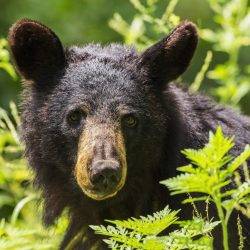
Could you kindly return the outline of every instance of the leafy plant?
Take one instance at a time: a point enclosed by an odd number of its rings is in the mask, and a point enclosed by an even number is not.
[[[208,78],[215,80],[219,87],[213,88],[213,93],[218,97],[221,102],[236,106],[243,97],[249,92],[250,88],[249,80],[250,74],[249,67],[242,67],[239,63],[239,59],[240,51],[243,47],[250,46],[250,8],[248,4],[248,0],[233,0],[229,1],[207,0],[214,13],[214,21],[217,25],[216,30],[206,29],[201,29],[200,34],[203,39],[212,43],[214,50],[222,52],[226,54],[227,58],[223,63],[216,65],[214,69],[208,73]]]
[[[37,209],[31,209],[30,212],[34,217],[35,215],[36,220],[27,222],[20,220],[16,224],[9,223],[3,219],[0,223],[0,248],[3,250],[28,250],[26,249],[35,250],[35,249],[42,250],[46,250],[57,249],[62,239],[62,236],[65,230],[66,224],[67,226],[67,221],[65,217],[59,220],[56,226],[52,227],[53,228],[45,229],[40,223],[36,222],[41,219],[37,217]]]
[[[185,199],[184,203],[193,203],[199,201],[209,202],[214,202],[217,209],[223,232],[223,239],[224,249],[228,250],[228,222],[233,210],[234,209],[243,210],[250,206],[250,179],[247,167],[248,166],[244,165],[245,180],[243,183],[236,180],[236,187],[232,185],[233,177],[238,175],[237,169],[250,157],[250,148],[248,144],[243,152],[238,157],[234,158],[228,153],[234,145],[233,138],[228,138],[224,136],[220,126],[215,133],[210,133],[209,142],[204,148],[199,150],[187,149],[182,152],[190,160],[191,164],[178,168],[178,170],[184,173],[161,182],[169,188],[172,195],[186,193],[201,193],[204,195],[198,197]],[[116,226],[91,226],[97,233],[112,238],[104,241],[113,249],[144,249],[212,249],[212,238],[207,233],[220,223],[205,221],[200,217],[194,217],[192,220],[179,222],[177,216],[178,211],[172,211],[167,207],[162,211],[154,214],[150,216],[139,219],[132,218],[125,221],[121,221],[117,220],[113,221],[108,220],[106,221]],[[171,232],[166,236],[157,236],[164,230],[173,224],[178,224],[181,228]],[[243,246],[243,237],[241,232],[241,240],[240,245]],[[200,236],[198,240],[194,240],[195,236]]]
[[[200,218],[196,217],[189,221],[179,221],[177,215],[179,211],[171,211],[168,206],[163,210],[146,217],[141,216],[140,219],[132,218],[124,221],[114,220],[106,220],[110,223],[115,225],[113,226],[90,226],[98,234],[104,235],[105,237],[109,237],[112,239],[104,240],[111,249],[145,249],[149,250],[153,249],[157,250],[172,249],[195,249],[199,250],[212,249],[212,238],[208,233],[220,222],[207,222]],[[158,236],[162,231],[170,227],[172,225],[178,225],[178,229],[172,230],[167,236]]]
[[[21,249],[57,249],[67,225],[67,220],[65,216],[61,218],[55,227],[48,229],[44,229],[41,223],[42,219],[42,215],[40,203],[40,193],[32,187],[32,173],[28,170],[26,161],[23,157],[23,146],[21,145],[17,129],[20,124],[20,120],[17,109],[14,103],[10,103],[11,116],[4,110],[0,108],[0,194],[0,249],[12,250]]]
[[[179,24],[180,18],[173,13],[176,6],[179,0],[171,0],[162,13],[160,17],[156,15],[157,7],[159,0],[147,0],[145,5],[139,0],[129,0],[138,13],[134,16],[133,20],[130,25],[125,21],[119,13],[115,13],[113,17],[109,23],[110,27],[122,35],[126,44],[131,44],[136,45],[137,48],[142,49],[150,45],[156,41],[161,34],[166,34],[177,25]]]
[[[1,40],[0,38],[0,69],[2,68],[4,70],[14,79],[18,78],[13,67],[10,62],[10,57],[9,53],[7,49],[7,40],[2,38]]]
[[[5,216],[8,217],[11,212],[19,201],[26,197],[33,196],[33,191],[29,188],[29,184],[31,180],[31,176],[26,166],[26,162],[22,156],[23,152],[23,148],[20,142],[18,134],[16,127],[19,127],[20,122],[15,104],[11,102],[10,107],[12,118],[10,118],[5,110],[0,109],[0,166],[1,170],[0,175],[0,209],[5,209]]]
[[[189,165],[177,168],[183,173],[173,178],[160,182],[169,188],[172,195],[186,193],[195,193],[204,194],[194,198],[189,198],[183,201],[185,203],[189,202],[204,201],[208,200],[216,205],[219,218],[221,222],[223,234],[223,244],[225,250],[229,249],[228,244],[228,223],[231,215],[234,209],[249,207],[250,205],[250,185],[248,169],[246,165],[244,166],[246,175],[244,182],[236,183],[236,187],[232,182],[233,177],[238,175],[236,171],[246,160],[250,158],[250,149],[249,145],[246,146],[244,151],[237,157],[233,159],[229,152],[234,145],[233,138],[224,137],[221,127],[219,127],[215,134],[210,133],[209,143],[204,148],[199,150],[187,149],[182,152],[191,163]]]

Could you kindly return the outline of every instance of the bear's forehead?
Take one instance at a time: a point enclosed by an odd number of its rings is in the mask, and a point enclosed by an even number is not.
[[[72,62],[77,62],[85,60],[91,58],[104,59],[104,58],[113,60],[114,61],[120,62],[129,58],[130,59],[134,59],[138,57],[138,54],[135,48],[115,43],[112,43],[106,46],[103,46],[99,44],[89,44],[83,47],[73,46],[69,48],[66,49],[66,52],[68,60]]]
[[[101,62],[97,59],[90,60],[74,64],[70,64],[67,68],[64,76],[62,80],[65,82],[69,83],[75,87],[79,86],[80,87],[87,87],[92,86],[96,88],[99,88],[107,85],[111,88],[118,88],[131,86],[135,82],[131,81],[132,75],[132,71],[127,71],[125,67],[124,68],[120,67],[116,67],[112,64],[108,63],[108,64]]]
[[[103,63],[96,59],[72,64],[68,66],[63,77],[55,90],[61,101],[62,100],[70,105],[80,104],[81,103],[90,105],[93,109],[107,108],[111,108],[120,106],[138,109],[141,106],[146,104],[147,95],[139,79],[136,79],[135,75],[131,75],[131,71],[127,71],[126,68],[118,67],[113,67],[113,65]]]
[[[140,88],[137,83],[136,79],[138,76],[136,71],[132,65],[134,61],[138,56],[136,52],[133,48],[116,44],[111,44],[107,46],[102,46],[99,44],[90,44],[83,47],[73,47],[69,48],[67,54],[68,66],[66,69],[61,85],[65,86],[66,85],[71,86],[72,90],[77,90],[81,92],[92,94],[97,93],[102,93],[104,97],[106,93],[115,96],[125,92],[129,94],[131,91],[131,94],[135,92],[138,87]]]
[[[111,65],[98,62],[98,60],[90,60],[92,61],[83,62],[71,65],[67,68],[64,76],[61,81],[61,85],[65,85],[70,86],[72,90],[76,90],[82,92],[88,93],[89,92],[93,93],[98,92],[104,94],[107,92],[114,95],[124,91],[136,90],[138,88],[138,84],[136,80],[132,77],[131,73],[122,68],[115,68]]]

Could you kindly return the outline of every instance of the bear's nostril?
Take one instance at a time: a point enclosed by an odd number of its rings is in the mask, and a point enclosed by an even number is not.
[[[114,188],[119,182],[121,178],[121,173],[119,163],[118,163],[114,161],[98,161],[93,164],[92,167],[90,178],[90,180],[94,187],[94,189],[96,189],[99,191],[105,191],[108,189]]]

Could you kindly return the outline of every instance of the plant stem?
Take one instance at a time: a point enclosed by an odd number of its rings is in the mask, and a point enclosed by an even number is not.
[[[221,200],[216,197],[214,197],[214,201],[218,212],[218,215],[220,219],[222,227],[223,237],[223,244],[224,250],[229,250],[228,238],[227,223],[225,219],[225,217],[221,203]]]

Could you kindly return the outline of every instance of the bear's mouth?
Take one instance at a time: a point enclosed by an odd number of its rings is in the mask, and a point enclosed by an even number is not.
[[[122,189],[126,181],[127,171],[127,166],[122,166],[122,170],[121,177],[120,181],[116,184],[110,186],[110,185],[103,188],[99,188],[94,185],[90,182],[90,179],[88,174],[87,171],[83,171],[83,167],[75,173],[77,181],[78,184],[81,189],[85,195],[92,199],[100,201],[103,200],[113,197]],[[85,173],[86,175],[83,174]]]
[[[102,188],[99,188],[92,184],[89,180],[88,174],[85,172],[87,175],[87,177],[83,178],[84,171],[80,171],[84,169],[82,167],[81,170],[76,173],[76,178],[79,186],[84,194],[90,198],[98,201],[105,200],[115,196],[123,187],[125,185],[127,173],[127,165],[123,166],[122,165],[122,170],[121,177],[120,181],[116,184]]]
[[[122,189],[125,183],[126,182],[120,182],[115,188],[104,190],[106,191],[101,191],[97,190],[94,188],[89,188],[81,187],[82,190],[85,195],[92,199],[99,201],[105,200],[113,197]]]

